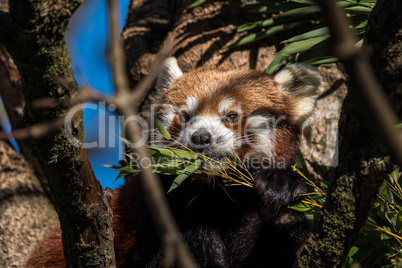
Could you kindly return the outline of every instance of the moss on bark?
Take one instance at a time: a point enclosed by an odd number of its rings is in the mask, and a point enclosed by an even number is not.
[[[72,142],[66,134],[63,127],[53,134],[37,140],[29,140],[22,143],[23,148],[41,168],[49,183],[55,207],[58,213],[63,233],[63,244],[67,267],[85,267],[89,266],[104,267],[115,267],[113,243],[112,216],[108,206],[111,195],[104,191],[95,177],[84,149],[80,148],[80,143]],[[33,109],[32,101],[45,98],[50,98],[62,101],[67,101],[73,98],[78,92],[78,87],[73,75],[69,53],[64,38],[68,20],[72,14],[78,7],[82,1],[76,0],[65,1],[61,0],[52,1],[48,0],[33,1],[23,0],[10,1],[10,11],[2,26],[8,27],[8,40],[2,40],[8,51],[12,56],[19,70],[21,86],[26,103],[23,120],[19,125],[23,127],[37,123],[51,120],[66,115],[68,108],[58,105],[42,109]],[[81,110],[73,118],[67,127],[78,141],[83,141],[85,134],[83,124],[83,115]]]

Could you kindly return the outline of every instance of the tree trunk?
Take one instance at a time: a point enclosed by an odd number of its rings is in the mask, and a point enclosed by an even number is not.
[[[65,130],[61,126],[56,132],[36,140],[26,140],[20,143],[23,149],[40,168],[47,179],[49,187],[53,197],[53,202],[58,213],[63,234],[63,246],[67,267],[81,267],[91,265],[99,267],[115,267],[113,242],[112,221],[112,215],[108,205],[111,195],[110,191],[104,191],[95,177],[84,148],[80,144],[85,136],[82,119],[82,112],[80,109],[66,125],[71,135],[67,135]],[[68,103],[77,94],[78,88],[72,72],[70,58],[64,39],[64,35],[69,18],[82,1],[76,0],[69,1],[10,1],[10,13],[0,13],[0,41],[6,48],[11,55],[19,70],[22,92],[26,102],[21,127],[27,127],[44,122],[53,122],[58,118],[67,115],[69,107],[59,105],[38,109],[33,108],[33,101],[49,98]]]
[[[37,177],[33,167],[26,160],[23,155],[15,151],[8,142],[0,141],[0,247],[0,267],[21,267],[24,261],[38,242],[40,242],[47,233],[59,225],[58,217],[53,205],[49,199],[50,195],[43,177]],[[22,97],[18,83],[19,74],[15,65],[4,47],[0,46],[0,95],[5,101],[4,106],[12,125],[15,126],[22,117],[24,99]],[[0,3],[0,11],[8,12],[8,5]]]
[[[25,259],[39,241],[51,230],[58,226],[58,220],[57,215],[51,203],[38,178],[35,176],[31,166],[26,162],[22,155],[13,150],[10,145],[3,141],[0,141],[0,231],[0,267],[21,267]]]
[[[359,232],[364,225],[377,196],[378,190],[393,167],[387,152],[373,129],[371,121],[367,116],[366,108],[362,107],[360,100],[354,87],[358,81],[352,81],[349,92],[344,103],[340,121],[339,152],[339,166],[336,171],[329,187],[328,197],[317,221],[313,232],[300,254],[298,262],[298,267],[338,267],[342,265]],[[400,12],[402,4],[399,0],[385,1],[379,0],[376,5],[369,20],[365,42],[372,50],[370,62],[377,75],[384,90],[391,100],[401,119],[402,87],[401,65],[402,29],[402,16]]]

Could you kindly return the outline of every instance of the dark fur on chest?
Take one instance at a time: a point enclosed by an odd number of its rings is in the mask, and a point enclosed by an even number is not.
[[[216,183],[188,179],[183,184],[167,195],[171,207],[184,238],[200,267],[290,267],[295,259],[295,253],[303,242],[308,232],[309,224],[301,214],[286,207],[295,199],[295,195],[305,191],[304,183],[288,171],[267,170],[253,172],[256,182],[256,189],[241,186],[223,187]],[[116,245],[120,239],[127,239],[127,232],[134,233],[135,241],[131,246],[131,250],[124,249],[125,254],[120,254],[117,249],[117,263],[121,258],[121,267],[162,267],[163,255],[163,250],[147,210],[139,193],[137,178],[133,179],[119,191],[114,211],[119,219],[119,232],[115,230],[116,238]],[[130,202],[139,208],[141,212],[126,218],[127,213],[123,211],[122,207],[128,208]],[[161,179],[166,189],[171,185],[172,177],[162,175]],[[125,233],[125,237],[118,238]],[[131,198],[129,202],[126,197]]]

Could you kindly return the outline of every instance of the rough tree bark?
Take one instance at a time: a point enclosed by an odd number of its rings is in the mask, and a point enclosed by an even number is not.
[[[95,177],[84,149],[80,147],[79,141],[83,140],[85,134],[82,121],[82,112],[77,112],[68,127],[79,143],[75,144],[66,136],[65,130],[61,128],[53,134],[37,140],[27,140],[21,142],[22,148],[40,168],[47,179],[53,198],[53,202],[58,213],[63,234],[63,244],[67,267],[81,267],[90,265],[100,267],[115,267],[113,243],[112,216],[108,204],[111,195],[109,191],[104,191]],[[32,102],[39,99],[50,98],[67,102],[76,95],[78,88],[73,76],[69,54],[64,39],[64,35],[69,18],[82,1],[76,0],[69,1],[9,1],[10,12],[0,12],[0,41],[11,55],[19,69],[22,92],[26,102],[22,121],[18,126],[27,127],[37,123],[54,120],[65,115],[68,111],[68,107],[57,105],[41,109],[32,108]]]
[[[367,107],[363,107],[355,88],[357,81],[351,81],[350,89],[343,106],[340,123],[339,150],[339,166],[336,170],[330,185],[327,199],[318,219],[315,223],[315,227],[304,248],[300,253],[298,267],[338,267],[342,265],[359,232],[364,225],[377,195],[379,188],[388,174],[392,171],[393,167],[387,152],[373,128],[371,120],[367,115]],[[370,62],[385,92],[390,99],[401,120],[402,86],[402,66],[401,62],[402,50],[402,15],[400,11],[402,7],[402,3],[397,0],[387,1],[379,0],[376,5],[370,17],[365,42],[372,50]]]
[[[15,151],[10,145],[3,141],[0,141],[0,234],[0,267],[21,267],[25,259],[39,241],[50,231],[58,225],[58,220],[57,215],[50,201],[39,180],[34,174],[32,168],[22,155]]]
[[[57,214],[49,198],[49,192],[45,190],[46,186],[42,176],[36,172],[23,155],[15,151],[7,141],[0,141],[0,244],[0,267],[21,267],[24,261],[37,243],[41,241],[45,235],[59,225]],[[24,102],[18,84],[19,73],[14,63],[4,47],[0,46],[0,96],[6,100],[4,107],[13,126],[15,126],[22,117],[23,106]],[[0,10],[8,13],[8,4],[4,1],[0,1]],[[0,117],[4,116],[0,107]]]

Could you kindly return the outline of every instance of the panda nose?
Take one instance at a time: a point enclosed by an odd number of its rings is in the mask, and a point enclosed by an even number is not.
[[[201,146],[206,146],[204,147],[211,145],[213,140],[211,135],[209,131],[205,129],[200,129],[193,133],[191,137],[191,142],[192,140],[193,144]]]

